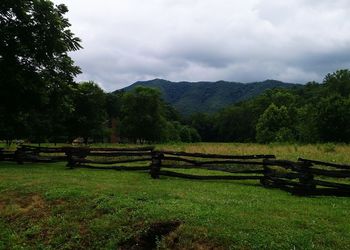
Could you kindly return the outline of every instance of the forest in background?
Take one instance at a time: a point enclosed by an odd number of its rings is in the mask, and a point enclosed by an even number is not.
[[[76,83],[74,79],[81,71],[68,54],[82,48],[80,39],[71,32],[69,20],[64,15],[69,11],[65,5],[54,5],[51,1],[19,0],[14,2],[5,0],[0,3],[0,138],[8,143],[16,139],[32,142],[70,142],[79,137],[84,138],[85,142],[91,141],[95,142],[104,141],[112,134],[117,134],[122,142],[136,142],[141,143],[210,141],[215,142],[257,142],[261,143],[282,142],[350,142],[350,97],[350,70],[344,69],[326,75],[322,84],[311,82],[302,87],[287,89],[271,89],[258,96],[230,106],[212,114],[196,113],[189,116],[183,116],[173,107],[162,100],[160,92],[153,88],[138,87],[128,92],[105,93],[95,82]],[[116,127],[112,129],[111,124],[114,120]]]

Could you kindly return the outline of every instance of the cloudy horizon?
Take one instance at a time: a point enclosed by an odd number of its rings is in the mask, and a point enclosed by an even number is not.
[[[283,1],[265,0],[248,0],[244,1],[222,0],[151,0],[147,1],[133,0],[107,0],[98,2],[91,0],[54,0],[55,4],[65,3],[69,10],[67,17],[72,25],[71,29],[82,41],[83,50],[70,54],[83,72],[76,80],[94,80],[105,90],[112,91],[129,85],[133,82],[160,78],[172,81],[216,81],[221,80],[241,82],[251,82],[272,79],[288,82],[303,83],[310,81],[321,81],[326,74],[342,68],[350,68],[350,21],[347,17],[350,12],[350,1],[344,0],[287,0]]]

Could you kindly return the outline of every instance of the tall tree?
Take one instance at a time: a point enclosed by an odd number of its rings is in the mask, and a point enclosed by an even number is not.
[[[350,95],[350,70],[346,69],[342,69],[330,74],[325,75],[324,83],[328,91],[332,93],[337,94],[341,96],[346,97]]]
[[[101,138],[104,134],[104,130],[106,127],[107,118],[106,109],[106,95],[100,87],[96,83],[89,81],[91,82],[85,82],[78,84],[74,96],[74,110],[71,118],[69,123],[71,128],[71,136],[76,136],[83,137],[86,144],[88,142],[88,138]]]
[[[22,128],[22,134],[30,132],[31,115],[44,112],[46,116],[55,112],[49,112],[60,106],[64,100],[59,98],[52,102],[51,97],[60,95],[61,91],[69,85],[73,85],[73,79],[80,71],[79,67],[75,66],[73,60],[68,56],[68,52],[80,49],[80,39],[74,36],[69,28],[70,24],[64,16],[68,10],[65,5],[54,5],[50,0],[1,0],[0,5],[0,110],[3,128],[1,137],[10,137],[19,136],[20,133],[12,134],[11,127],[21,127],[19,123],[26,124],[25,128]]]
[[[258,142],[267,143],[277,141],[289,141],[294,139],[294,138],[291,126],[291,120],[287,108],[284,106],[278,107],[272,103],[259,118],[256,128],[257,132],[256,138]]]
[[[320,140],[327,142],[331,141],[334,142],[350,142],[350,126],[349,128],[350,120],[350,98],[344,98],[338,95],[334,95],[326,98],[322,98],[317,106],[316,116],[317,118],[317,122],[316,126],[318,129]]]
[[[139,141],[142,142],[152,142],[161,140],[164,130],[162,130],[166,127],[164,115],[164,104],[160,96],[159,90],[138,86],[131,92],[126,93],[123,98],[123,104],[122,108],[123,116],[121,127],[122,136],[130,139],[135,142]]]

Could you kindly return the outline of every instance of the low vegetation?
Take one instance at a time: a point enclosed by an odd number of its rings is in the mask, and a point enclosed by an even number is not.
[[[311,198],[293,196],[283,191],[263,188],[257,181],[197,181],[163,177],[158,180],[151,179],[148,173],[78,169],[68,170],[63,163],[18,165],[11,163],[0,163],[0,249],[84,249],[88,248],[115,249],[137,249],[141,246],[148,247],[187,249],[347,249],[350,245],[350,228],[348,223],[350,199],[340,197],[317,197]],[[326,144],[297,146],[299,145],[217,144],[200,143],[198,144],[176,144],[158,145],[157,148],[195,152],[241,154],[259,153],[274,154],[279,158],[295,160],[298,156],[334,162],[350,162],[350,147],[346,145]]]

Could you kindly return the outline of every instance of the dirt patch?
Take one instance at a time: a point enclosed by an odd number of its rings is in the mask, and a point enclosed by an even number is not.
[[[175,230],[174,232],[170,233],[164,240],[164,247],[160,249],[162,249],[185,250],[222,250],[227,249],[213,242],[212,242],[208,239],[202,239],[198,238],[188,239],[190,238],[180,240],[179,235]]]
[[[167,249],[180,250],[221,250],[228,249],[223,247],[215,245],[214,243],[208,242],[202,240],[200,241],[194,241],[189,244],[191,245],[182,246],[176,242],[171,242],[170,245],[167,241],[166,243],[166,247]]]
[[[0,215],[2,214],[7,221],[22,220],[34,221],[38,221],[46,218],[51,215],[52,207],[57,206],[66,206],[67,201],[60,199],[55,200],[51,201],[45,200],[40,194],[34,193],[23,194],[17,193],[7,193],[6,196],[0,197]]]
[[[157,243],[164,237],[168,235],[172,232],[176,230],[181,224],[181,222],[179,221],[168,221],[164,222],[157,222],[150,225],[147,230],[142,233],[141,233],[121,244],[120,248],[118,249],[125,250],[133,250],[150,249],[154,249],[157,247]]]
[[[41,220],[43,218],[47,217],[49,212],[49,206],[45,200],[41,196],[37,194],[29,194],[23,195],[10,193],[4,198],[0,200],[0,214],[7,215],[3,217],[8,221],[13,221],[19,218],[26,218],[31,221]]]
[[[34,194],[35,195],[27,196],[26,199],[23,199],[18,202],[20,204],[20,208],[21,212],[26,213],[27,213],[33,210],[41,210],[45,208],[47,206],[45,202],[41,196]]]

